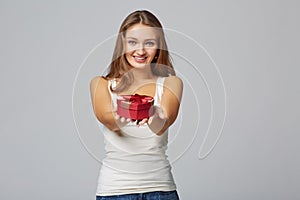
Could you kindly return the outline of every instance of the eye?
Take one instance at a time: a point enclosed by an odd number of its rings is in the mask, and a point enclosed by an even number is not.
[[[136,44],[136,41],[132,40],[130,40],[129,39],[128,44],[132,45],[132,46]]]
[[[155,43],[153,41],[149,41],[145,43],[146,46],[151,47],[155,45]]]

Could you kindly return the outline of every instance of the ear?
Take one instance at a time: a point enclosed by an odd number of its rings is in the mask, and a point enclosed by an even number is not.
[[[159,48],[156,53],[154,59],[153,57],[152,63],[156,63],[160,52]]]

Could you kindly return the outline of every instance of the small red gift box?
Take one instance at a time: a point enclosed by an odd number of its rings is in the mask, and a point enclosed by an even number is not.
[[[140,120],[145,118],[149,118],[153,113],[153,107],[154,101],[153,97],[144,95],[134,94],[136,95],[122,95],[118,96],[117,101],[117,114],[122,117],[129,118],[135,120]]]

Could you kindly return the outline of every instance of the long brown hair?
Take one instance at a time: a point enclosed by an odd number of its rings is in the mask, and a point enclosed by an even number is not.
[[[136,24],[141,24],[156,28],[157,28],[158,32],[158,47],[156,55],[151,64],[151,70],[154,75],[161,76],[165,77],[170,75],[175,75],[175,73],[168,50],[162,26],[158,19],[150,12],[146,10],[138,10],[128,15],[122,23],[120,27],[119,32],[113,54],[111,63],[109,67],[109,72],[105,77],[106,79],[117,78],[121,78],[120,82],[114,90],[110,89],[114,92],[120,92],[126,89],[133,82],[134,78],[130,70],[132,68],[128,62],[125,56],[125,39],[126,30],[130,27]]]

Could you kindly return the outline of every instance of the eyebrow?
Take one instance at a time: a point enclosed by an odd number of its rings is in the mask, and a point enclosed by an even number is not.
[[[130,39],[139,40],[137,38],[131,37],[126,37],[126,39]],[[150,39],[145,39],[145,41],[150,40],[155,40],[156,42],[156,39],[154,38],[148,38]]]

